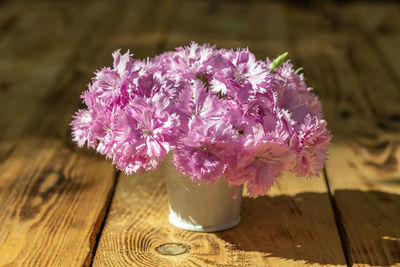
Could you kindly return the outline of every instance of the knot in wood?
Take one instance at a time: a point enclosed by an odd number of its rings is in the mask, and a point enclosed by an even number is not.
[[[172,256],[179,255],[183,254],[189,251],[189,246],[181,243],[167,243],[156,247],[156,251],[161,254],[164,255]]]

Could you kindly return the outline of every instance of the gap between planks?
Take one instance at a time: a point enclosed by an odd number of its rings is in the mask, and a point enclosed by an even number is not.
[[[110,210],[112,201],[115,193],[117,184],[118,184],[120,173],[120,171],[116,171],[113,180],[114,182],[108,196],[107,197],[105,204],[103,208],[99,214],[99,216],[93,228],[93,231],[90,239],[90,248],[91,250],[88,255],[83,265],[84,266],[92,266],[93,262],[101,236]]]
[[[351,266],[351,255],[349,247],[348,237],[345,229],[340,211],[335,199],[335,196],[332,194],[330,185],[326,170],[326,166],[324,166],[322,174],[326,185],[334,217],[338,233],[339,233],[340,240],[343,252],[343,254],[345,258],[347,266]]]

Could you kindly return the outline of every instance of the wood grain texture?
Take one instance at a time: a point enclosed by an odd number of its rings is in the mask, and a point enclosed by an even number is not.
[[[46,41],[55,43],[58,36],[66,40],[62,47],[54,47],[42,40],[43,36],[35,32],[26,39],[35,46],[48,45],[49,51],[42,53],[43,57],[35,57],[34,53],[27,58],[17,56],[18,50],[23,50],[24,44],[12,46],[15,41],[12,32],[1,45],[10,49],[15,56],[4,54],[3,67],[9,62],[24,67],[30,62],[38,61],[36,67],[47,74],[46,79],[37,79],[37,73],[29,73],[23,87],[12,84],[6,94],[2,94],[3,107],[7,114],[1,119],[5,126],[3,138],[12,137],[12,140],[0,142],[0,158],[5,165],[1,196],[5,199],[3,208],[7,210],[1,217],[2,227],[0,242],[0,265],[21,266],[63,266],[90,265],[99,234],[113,190],[115,181],[115,168],[101,157],[80,150],[70,143],[69,124],[72,113],[78,106],[80,101],[79,96],[84,89],[93,70],[103,65],[112,65],[111,52],[120,47],[127,47],[127,39],[122,38],[125,43],[121,42],[121,34],[131,37],[143,35],[140,31],[144,22],[160,1],[130,2],[121,1],[114,4],[110,2],[92,3],[53,4],[47,2],[39,3],[40,9],[18,27],[27,30],[27,23],[38,20],[44,11],[49,11],[48,17],[56,23],[43,26],[43,35],[56,35]],[[152,55],[156,52],[157,42],[153,41],[133,44],[128,43],[137,56]],[[72,31],[70,35],[63,34],[58,21],[65,16],[67,27],[79,22],[84,23],[77,32]],[[162,26],[160,21],[149,28],[143,27],[145,31],[154,30],[154,40],[160,39]],[[119,28],[122,17],[129,18],[129,24]],[[29,98],[37,87],[41,89],[33,98]],[[60,60],[51,73],[45,72]],[[24,101],[18,101],[16,95],[23,95]],[[21,112],[16,105],[27,105]],[[13,101],[7,103],[7,97],[11,97]],[[104,20],[104,14],[112,21]],[[104,42],[104,36],[108,36],[109,40]],[[85,12],[89,13],[84,21]],[[91,31],[94,26],[98,31]],[[14,118],[8,115],[14,113]]]
[[[4,140],[33,134],[25,129],[26,125],[30,123],[31,116],[37,107],[42,105],[43,97],[53,91],[65,76],[75,73],[73,69],[65,70],[64,66],[68,61],[81,46],[86,47],[80,42],[82,38],[88,35],[94,26],[96,21],[109,11],[113,4],[106,2],[95,3],[42,2],[20,4],[17,9],[10,4],[12,9],[16,9],[16,24],[0,42],[0,100],[0,137]],[[79,99],[68,99],[67,105],[78,103]],[[62,102],[52,99],[52,104]],[[3,8],[7,10],[9,4],[6,4]],[[63,91],[68,92],[68,87]]]
[[[80,41],[75,52],[68,60],[56,81],[48,92],[41,98],[37,107],[30,116],[29,121],[22,130],[32,135],[55,137],[65,139],[70,139],[70,132],[65,130],[65,126],[69,123],[73,114],[77,108],[81,108],[82,104],[78,105],[80,94],[87,89],[87,84],[93,76],[93,71],[104,66],[112,66],[113,59],[111,55],[114,50],[121,49],[122,54],[129,50],[133,53],[135,58],[144,58],[155,55],[157,42],[161,38],[162,26],[156,22],[149,24],[144,23],[148,17],[162,2],[156,0],[154,1],[133,1],[127,2],[123,1],[112,4],[112,8],[107,8],[107,13],[108,20],[104,20],[102,16],[97,17],[91,24],[88,31]],[[97,31],[91,32],[92,27],[96,27]],[[52,125],[51,130],[46,125]],[[76,103],[76,105],[71,105],[71,103]]]
[[[385,76],[372,77],[378,82],[381,81],[381,84],[377,85],[379,93],[373,91],[373,98],[377,94],[383,94],[380,100],[386,104],[384,105],[391,108],[388,111],[379,107],[379,120],[376,124],[376,128],[380,131],[379,135],[384,135],[388,134],[395,135],[400,132],[400,105],[397,104],[400,100],[400,56],[396,49],[400,44],[400,22],[398,18],[400,15],[400,5],[392,3],[384,3],[367,8],[361,5],[355,3],[348,6],[344,15],[346,21],[352,21],[354,30],[362,34],[376,56],[374,63],[378,61],[380,72],[384,72]]]
[[[392,65],[385,62],[394,60],[377,48],[374,37],[374,32],[364,24],[378,25],[382,28],[395,27],[396,23],[391,23],[388,16],[381,15],[383,4],[365,5],[351,3],[342,6],[324,5],[320,6],[314,18],[316,23],[310,24],[304,18],[305,14],[309,14],[309,10],[292,9],[290,19],[294,25],[293,32],[298,34],[294,43],[300,61],[305,68],[306,75],[321,97],[327,116],[329,125],[334,135],[333,143],[329,151],[330,156],[326,166],[326,177],[329,182],[335,208],[335,214],[341,229],[341,234],[349,264],[367,266],[387,266],[400,264],[400,215],[400,190],[398,162],[399,158],[398,148],[400,138],[396,118],[400,113],[398,84],[396,74],[387,70]],[[367,21],[365,13],[367,9],[369,13]],[[396,8],[388,13],[394,14]]]
[[[93,70],[101,66],[112,64],[111,52],[120,47],[130,46],[137,56],[153,55],[156,51],[156,41],[132,43],[136,36],[146,36],[146,32],[153,30],[155,40],[160,38],[162,26],[141,27],[148,16],[160,1],[130,2],[121,1],[116,3],[107,2],[93,3],[36,3],[31,5],[38,8],[26,19],[21,21],[17,26],[0,45],[10,50],[12,54],[6,53],[1,58],[2,67],[8,71],[4,78],[17,80],[19,84],[11,83],[1,98],[5,114],[2,118],[2,123],[8,127],[2,127],[4,141],[0,142],[0,160],[5,163],[1,195],[5,200],[2,207],[7,210],[1,217],[2,226],[0,248],[0,265],[23,266],[63,266],[90,265],[101,227],[113,190],[115,179],[115,168],[103,159],[79,150],[70,144],[69,123],[73,112],[79,105],[79,96],[85,87]],[[25,31],[37,24],[42,19],[42,33],[33,31],[32,35],[26,37],[26,42],[35,46],[26,57],[16,54],[26,47],[25,41],[16,42],[19,29]],[[23,79],[12,72],[19,67],[26,68],[29,64],[47,75],[42,80],[37,73],[23,72]],[[33,52],[43,45],[49,49],[38,56]],[[130,24],[119,28],[122,17],[129,18]],[[104,20],[105,14],[112,22]],[[20,215],[19,205],[24,205]],[[8,68],[11,61],[15,68]],[[104,43],[104,36],[109,36],[108,40]],[[60,47],[59,38],[64,40]],[[16,97],[23,95],[22,101]],[[45,35],[53,37],[46,40]],[[23,110],[19,110],[20,106],[25,106]],[[44,18],[42,12],[47,12]],[[44,24],[45,18],[49,24]],[[127,40],[126,36],[134,38]]]
[[[84,66],[91,64],[90,56],[95,57],[92,53],[83,58],[80,47],[94,25],[106,32],[99,19],[105,14],[112,14],[114,8],[117,13],[120,5],[114,5],[108,2],[96,3],[61,3],[41,2],[21,5],[14,11],[22,16],[16,25],[1,41],[0,74],[4,89],[0,93],[1,111],[0,172],[1,226],[0,235],[0,266],[63,266],[90,265],[99,231],[109,205],[115,182],[115,170],[108,162],[84,150],[79,150],[63,139],[69,132],[70,112],[77,107],[80,100],[77,90],[70,90],[71,80],[84,85],[88,79],[74,75],[78,63]],[[84,50],[96,52],[99,45],[87,42]],[[50,100],[57,90],[60,93],[59,85],[62,92]],[[23,7],[27,10],[31,7],[31,12],[21,11]],[[40,27],[41,31],[37,31],[35,27]]]
[[[87,85],[93,75],[94,71],[106,65],[111,67],[113,60],[111,54],[112,50],[106,47],[107,42],[104,41],[104,36],[112,36],[115,27],[119,26],[119,18],[124,8],[124,2],[111,3],[106,2],[99,5],[94,3],[91,4],[98,9],[96,17],[86,23],[86,29],[74,48],[73,52],[67,59],[57,74],[47,90],[38,101],[38,105],[32,111],[28,116],[28,121],[22,128],[22,134],[27,132],[31,136],[49,137],[63,139],[67,141],[71,140],[70,136],[69,124],[75,111],[83,105],[80,96],[83,91],[87,89]],[[112,22],[103,19],[105,14]],[[91,30],[96,27],[96,31]],[[140,11],[139,7],[136,12]]]
[[[399,166],[400,154],[398,149],[400,144],[399,123],[396,119],[400,114],[398,74],[394,71],[388,71],[396,59],[388,56],[388,51],[378,49],[372,31],[360,31],[363,21],[356,15],[359,10],[357,6],[350,6],[342,20],[345,25],[350,25],[347,29],[349,38],[352,42],[353,54],[351,60],[355,66],[359,66],[355,71],[366,93],[356,101],[368,103],[374,124],[370,131],[357,134],[338,140],[330,150],[331,158],[327,164],[327,174],[338,209],[348,243],[349,260],[353,265],[384,266],[400,266],[400,175]],[[379,23],[381,28],[391,25],[396,26],[395,22],[387,24],[384,20],[391,16],[380,17],[375,15],[371,17],[372,23]],[[353,117],[350,122],[357,119]]]
[[[75,266],[84,264],[87,259],[91,259],[90,254],[95,242],[96,234],[104,216],[104,209],[109,199],[113,182],[114,173],[108,162],[100,160],[92,154],[80,152],[65,147],[61,141],[49,140],[25,140],[16,144],[11,154],[0,166],[0,230],[0,266]]]
[[[382,3],[371,5],[363,5],[360,3],[354,3],[347,5],[346,11],[344,15],[348,21],[352,21],[359,31],[367,37],[369,43],[378,55],[382,63],[382,68],[389,73],[387,74],[399,84],[400,70],[400,56],[396,49],[400,43],[400,23],[398,18],[400,14],[400,6],[394,2],[382,2]]]
[[[33,6],[31,6],[17,2],[0,2],[0,41],[13,31],[13,30],[19,22],[23,15],[28,10],[32,9]]]
[[[327,175],[338,207],[348,243],[348,251],[351,264],[357,265],[386,266],[400,264],[400,188],[398,163],[400,156],[398,148],[400,141],[371,138],[363,138],[359,137],[345,143],[335,143],[330,150],[330,159],[327,163]]]
[[[94,262],[94,266],[302,266],[306,264],[325,265],[346,265],[325,186],[321,179],[307,180],[297,178],[291,175],[282,178],[268,196],[256,199],[244,197],[242,205],[242,221],[238,226],[230,230],[216,233],[195,233],[176,228],[168,223],[168,200],[163,174],[165,169],[143,176],[120,176],[111,208],[99,245]],[[188,248],[186,252],[178,255],[165,255],[159,252],[159,247],[172,244]]]
[[[189,0],[190,1],[183,1],[177,10],[177,14],[170,32],[167,44],[167,49],[174,49],[175,46],[187,45],[193,40],[202,43],[207,43],[216,44],[218,48],[229,48],[248,47],[258,58],[263,59],[268,56],[273,57],[285,51],[290,51],[286,34],[286,30],[287,24],[283,15],[284,7],[281,3],[261,1],[254,2],[236,1],[226,3]]]

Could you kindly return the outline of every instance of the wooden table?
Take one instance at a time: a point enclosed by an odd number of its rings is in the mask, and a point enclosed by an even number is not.
[[[280,266],[303,265],[400,265],[400,4],[393,2],[297,2],[169,0],[125,1],[0,1],[0,266]],[[319,179],[305,179],[285,175],[267,196],[256,199],[243,198],[242,223],[232,230],[209,234],[188,232],[175,228],[167,222],[168,206],[165,186],[161,173],[152,173],[145,177],[129,176],[116,172],[109,162],[91,151],[77,148],[71,141],[69,123],[73,112],[81,105],[79,97],[96,68],[111,64],[111,52],[117,48],[130,49],[139,58],[151,56],[179,45],[187,44],[192,40],[215,43],[220,47],[248,47],[260,58],[273,57],[287,50],[296,66],[303,66],[309,83],[322,100],[328,124],[334,135],[328,162]],[[178,255],[163,255],[159,251],[170,253],[184,252]]]

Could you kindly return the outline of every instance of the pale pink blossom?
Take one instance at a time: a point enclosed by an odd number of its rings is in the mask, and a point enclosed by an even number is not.
[[[237,186],[247,182],[250,196],[255,197],[266,194],[275,181],[286,171],[296,172],[298,176],[317,176],[322,170],[331,137],[324,120],[320,101],[307,85],[304,76],[282,55],[272,62],[268,59],[260,61],[247,49],[227,50],[206,44],[202,45],[193,42],[189,45],[144,60],[134,59],[129,51],[123,54],[118,50],[113,53],[113,65],[98,70],[81,97],[86,107],[76,112],[71,123],[73,140],[80,146],[87,145],[112,160],[116,167],[129,174],[146,172],[157,169],[168,152],[173,151],[175,164],[178,170],[198,183],[213,183],[220,177],[225,178],[230,186]]]
[[[228,184],[232,186],[239,185],[247,181],[247,189],[251,197],[256,197],[265,194],[277,179],[282,176],[283,172],[289,170],[295,156],[294,152],[290,150],[287,146],[272,142],[261,142],[251,147],[245,148],[240,152],[230,156],[225,173],[225,177],[228,181]]]
[[[299,176],[318,176],[321,171],[322,171],[323,165],[326,159],[326,153],[331,140],[331,136],[329,132],[326,128],[326,121],[318,119],[318,117],[307,115],[305,118],[303,123],[299,125],[297,130],[291,139],[290,148],[297,153],[297,159],[295,167],[293,170]]]
[[[186,136],[182,137],[177,143],[174,153],[174,161],[179,171],[191,177],[195,182],[200,183],[202,182],[211,183],[215,182],[222,174],[225,168],[225,155],[236,141],[236,133],[230,126],[222,121],[211,124],[204,121],[199,121],[195,127],[190,127],[189,131]]]

